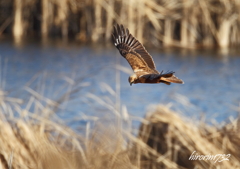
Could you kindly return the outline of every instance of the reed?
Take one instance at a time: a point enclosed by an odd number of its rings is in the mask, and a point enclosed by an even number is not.
[[[82,118],[88,120],[87,124],[81,128],[83,132],[78,132],[68,127],[62,122],[56,119],[52,119],[48,116],[49,112],[49,106],[38,106],[38,109],[41,113],[30,112],[29,107],[33,104],[38,105],[39,101],[30,99],[25,109],[21,109],[18,105],[24,101],[20,99],[8,97],[4,92],[1,92],[0,117],[0,169],[21,168],[50,168],[81,168],[116,169],[129,168],[142,169],[174,168],[178,169],[187,168],[197,168],[201,169],[208,168],[239,168],[240,164],[239,143],[240,139],[239,134],[239,120],[235,119],[230,123],[223,126],[223,127],[207,125],[204,121],[194,122],[190,119],[182,117],[165,106],[159,106],[146,114],[146,118],[142,119],[131,116],[127,112],[125,108],[123,112],[112,113],[113,116],[89,117],[86,116]],[[204,155],[210,154],[214,155],[219,154],[231,154],[229,161],[217,162],[215,164],[213,160],[188,160],[194,151]],[[141,126],[136,135],[132,126],[132,122],[137,119],[140,119]],[[93,95],[88,96],[100,102],[106,103]],[[112,105],[106,105],[108,108],[113,109]],[[12,112],[17,111],[17,115]]]
[[[239,147],[239,144],[235,144],[240,140],[239,133],[239,120],[235,119],[230,123],[223,126],[224,127],[215,126],[211,126],[202,121],[194,122],[190,119],[183,118],[166,107],[159,105],[154,112],[149,112],[146,116],[146,120],[150,122],[149,124],[142,124],[140,129],[138,138],[148,145],[154,152],[146,151],[143,149],[139,148],[141,156],[142,168],[153,168],[157,169],[168,168],[202,168],[200,169],[209,168],[240,168],[240,155],[238,151]],[[202,160],[193,155],[219,155],[217,154],[230,155],[228,160],[224,161],[224,158],[206,159]]]
[[[15,10],[14,20],[13,33],[14,37],[19,38],[21,38],[23,35],[23,30],[24,28],[23,24],[22,11],[23,13],[22,6],[22,2],[20,0],[16,0],[14,4]]]
[[[108,0],[65,0],[61,1],[51,0],[13,0],[9,1],[5,0],[0,2],[0,8],[6,10],[1,10],[0,15],[0,34],[9,33],[12,29],[12,33],[15,39],[21,39],[25,36],[29,36],[33,34],[40,34],[43,39],[47,39],[50,36],[60,36],[64,39],[70,37],[74,37],[83,42],[101,42],[103,41],[110,42],[112,26],[116,23],[120,23],[126,26],[139,40],[151,45],[159,46],[161,43],[165,46],[177,46],[181,47],[194,48],[202,46],[217,46],[224,48],[231,46],[236,46],[240,44],[240,35],[239,30],[240,21],[239,16],[240,2],[228,0],[198,0],[194,1],[190,0],[122,0],[118,1]],[[9,20],[9,16],[13,16],[12,23]]]

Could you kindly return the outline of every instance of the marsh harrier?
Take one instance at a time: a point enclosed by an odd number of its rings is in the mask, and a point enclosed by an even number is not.
[[[128,29],[123,27],[123,25],[119,25],[117,24],[114,28],[113,35],[112,33],[113,42],[116,47],[119,51],[122,56],[126,59],[132,68],[134,72],[134,74],[130,76],[128,80],[130,84],[130,85],[138,83],[164,83],[168,85],[172,83],[178,83],[183,84],[184,82],[180,79],[175,76],[173,71],[163,73],[163,70],[160,74],[156,69],[156,67],[154,62],[151,56],[146,50],[144,46],[133,36],[130,34]]]

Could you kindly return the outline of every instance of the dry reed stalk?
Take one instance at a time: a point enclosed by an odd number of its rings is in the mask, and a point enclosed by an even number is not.
[[[127,11],[127,19],[126,17],[127,21],[127,26],[130,32],[134,33],[132,34],[136,34],[135,31],[136,33],[135,25],[136,27],[135,22],[136,24],[135,20],[136,4],[135,5],[134,0],[129,0],[126,2],[124,3],[127,3],[127,8],[128,6]]]
[[[0,27],[0,35],[2,35],[3,31],[9,26],[13,19],[14,18],[10,17],[9,18],[8,17]]]
[[[232,15],[231,13],[230,9],[225,12],[229,15],[231,16],[222,16],[219,23],[219,29],[217,33],[219,34],[217,34],[219,41],[219,43],[218,41],[220,47],[225,48],[229,46],[230,44],[230,37],[231,37],[230,35],[231,29],[234,23],[238,17],[238,15],[234,13]]]
[[[93,42],[97,42],[100,38],[100,36],[102,33],[102,10],[101,6],[102,0],[94,0],[93,4],[94,2],[95,12],[94,10],[95,21],[91,39],[92,39]]]
[[[193,16],[189,18],[190,23],[189,30],[189,43],[193,45],[194,47],[195,45],[197,42],[196,42],[199,36],[199,23],[198,19],[197,19],[200,14],[199,11],[199,7],[193,7],[191,11],[191,13]],[[192,6],[195,6],[195,3],[192,3]]]
[[[3,169],[8,167],[4,167],[0,159],[0,169]]]
[[[144,12],[145,6],[145,5],[144,1],[139,1],[137,5],[137,11],[136,9],[137,15],[136,13],[137,17],[137,21],[136,30],[137,30],[136,34],[139,41],[144,43],[144,24],[145,20],[143,10]]]
[[[126,22],[124,23],[128,26],[130,25],[127,25],[131,23],[128,22],[127,13],[128,5],[127,1],[121,1],[119,5],[118,3],[119,6],[121,4],[122,5],[118,7],[120,7],[119,17],[123,19],[119,21],[121,22],[120,23],[122,24],[122,22]],[[117,22],[119,22],[118,20]]]
[[[203,13],[203,15],[207,25],[207,29],[209,29],[212,35],[216,40],[217,41],[219,41],[217,34],[217,29],[214,23],[214,22],[211,17],[211,14],[208,7],[210,6],[210,5],[209,1],[205,0],[201,1],[198,1],[201,9]]]
[[[106,12],[108,13],[107,17],[106,26],[106,33],[107,31],[106,36],[106,40],[110,40],[111,38],[111,34],[107,32],[111,32],[112,28],[112,26],[114,19],[114,9],[113,9],[115,5],[115,4],[114,0],[108,0],[108,2],[106,2],[107,7],[106,8]]]
[[[78,39],[83,42],[86,42],[87,40],[87,32],[88,32],[86,28],[87,22],[87,16],[83,17],[82,15],[79,20],[80,20],[79,23],[79,28],[80,26],[78,34],[76,37]],[[87,14],[87,9],[86,7],[82,10],[82,14],[85,15]]]
[[[182,167],[187,168],[192,168],[196,167],[201,168],[239,168],[240,166],[239,160],[240,155],[238,151],[240,138],[238,134],[238,130],[236,130],[237,120],[233,123],[227,125],[221,129],[217,129],[217,127],[211,126],[204,124],[201,126],[197,126],[189,121],[187,123],[181,118],[176,114],[165,107],[160,106],[150,115],[147,114],[146,121],[147,119],[151,124],[142,125],[140,129],[139,137],[142,141],[162,155],[163,156],[158,157],[150,153],[143,154],[141,159],[145,161],[144,167],[149,168],[170,168],[160,160],[167,159],[177,164],[180,169]],[[194,151],[201,155],[205,155],[212,154],[210,155],[225,154],[231,154],[229,161],[218,162],[214,163],[214,161],[208,160],[189,160],[189,158]]]
[[[205,46],[212,46],[214,43],[214,39],[213,35],[212,35],[210,30],[209,29],[208,25],[205,23],[203,23],[202,26],[203,37],[202,38],[202,45]]]
[[[94,14],[93,13],[91,8],[92,4],[92,1],[86,1],[85,3],[86,7],[85,5],[86,10],[84,10],[84,16],[82,17],[86,17],[85,22],[86,20],[86,25],[85,23],[84,29],[86,29],[86,36],[88,40],[89,38],[92,39],[92,38],[91,34],[93,33],[93,29],[91,29],[95,26],[93,25],[94,23],[92,20]]]
[[[13,35],[15,39],[16,42],[18,43],[21,39],[24,33],[24,29],[23,14],[23,6],[24,0],[14,0],[14,7],[15,11],[14,16],[13,33]]]
[[[163,15],[164,15],[168,12],[167,11],[155,2],[152,0],[148,1],[145,1],[146,6],[145,10],[145,14],[148,19],[155,29],[157,33],[158,32],[161,31],[161,27],[158,19],[156,16],[155,10],[156,10]]]
[[[48,37],[49,31],[49,15],[50,17],[49,10],[49,1],[47,0],[41,0],[42,11],[42,15],[41,30],[41,34],[43,39],[46,39]]]
[[[164,25],[164,37],[163,42],[164,46],[169,46],[173,45],[173,34],[174,36],[173,27],[173,21],[170,19],[166,19]]]
[[[60,25],[61,27],[61,31],[62,37],[63,39],[67,39],[68,37],[68,9],[69,9],[68,5],[68,1],[66,0],[60,0],[62,1],[57,1],[58,7],[57,17],[56,19],[57,25]]]
[[[237,42],[240,42],[240,35],[238,31],[238,27],[236,24],[232,26],[232,30],[230,34],[230,44],[234,45],[239,43]]]
[[[181,45],[184,46],[188,45],[188,22],[189,24],[188,20],[188,16],[187,18],[188,13],[187,2],[189,0],[183,0],[183,13],[181,21]]]

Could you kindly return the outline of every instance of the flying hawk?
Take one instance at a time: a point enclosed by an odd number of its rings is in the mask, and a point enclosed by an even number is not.
[[[114,26],[114,30],[112,36],[113,42],[116,47],[119,51],[122,56],[126,59],[132,68],[134,72],[134,74],[130,76],[128,80],[130,84],[130,85],[138,83],[164,83],[168,85],[172,83],[178,83],[183,84],[184,82],[180,79],[175,76],[173,71],[162,73],[163,71],[160,74],[156,69],[156,67],[153,60],[151,56],[146,50],[144,46],[133,36],[130,34],[128,29],[123,27],[123,25],[118,25]]]

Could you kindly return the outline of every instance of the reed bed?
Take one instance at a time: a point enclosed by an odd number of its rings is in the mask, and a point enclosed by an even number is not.
[[[230,46],[236,46],[240,44],[240,21],[239,17],[240,5],[240,1],[224,0],[120,0],[118,1],[110,0],[16,0],[4,0],[0,2],[0,34],[12,33],[16,40],[20,40],[25,36],[29,36],[35,34],[39,34],[44,40],[51,36],[60,36],[65,40],[69,37],[74,37],[78,39],[82,42],[95,42],[110,41],[112,28],[115,23],[119,23],[129,28],[130,32],[146,44],[159,47],[159,45],[185,47],[195,48],[201,46],[218,46],[222,48]]]
[[[134,168],[138,169],[179,168],[197,168],[201,169],[208,168],[216,168],[220,169],[231,168],[240,168],[240,162],[239,144],[240,140],[239,131],[239,121],[236,119],[222,127],[208,125],[201,120],[197,123],[189,119],[180,116],[175,112],[164,106],[159,106],[154,110],[147,113],[145,119],[140,120],[142,123],[137,135],[134,134],[134,128],[129,127],[134,118],[129,115],[125,112],[125,116],[118,116],[97,118],[94,122],[89,122],[83,129],[84,132],[77,132],[67,126],[60,120],[52,119],[47,115],[49,112],[48,107],[42,107],[41,114],[32,112],[21,108],[17,105],[22,103],[21,99],[8,97],[2,92],[1,96],[0,113],[0,169],[19,169],[42,168],[46,169],[55,168],[64,168],[111,169]],[[228,161],[218,162],[214,163],[214,160],[188,160],[194,151],[201,155],[231,154]],[[12,106],[17,110],[18,115],[13,113]]]
[[[217,168],[240,168],[240,154],[238,150],[240,147],[238,143],[240,139],[239,130],[239,120],[237,119],[232,120],[232,122],[227,124],[222,127],[209,125],[202,121],[194,121],[181,117],[167,107],[159,105],[154,112],[149,112],[146,116],[146,120],[150,122],[148,125],[142,124],[140,128],[138,138],[145,143],[155,151],[151,153],[143,150],[143,149],[139,151],[141,155],[142,167],[145,168],[153,168],[157,169],[168,168],[197,168],[201,169],[210,168],[214,169]],[[218,154],[225,155],[224,157],[220,157],[210,158],[210,155],[219,155]],[[207,155],[205,160],[193,155]],[[224,160],[228,156],[230,160]]]

